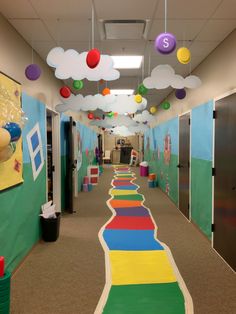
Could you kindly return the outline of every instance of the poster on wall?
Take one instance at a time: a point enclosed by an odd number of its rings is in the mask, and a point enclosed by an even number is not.
[[[170,134],[167,134],[164,139],[164,161],[166,165],[169,165],[170,164],[171,156],[171,138]]]
[[[0,191],[8,188],[23,182],[22,171],[23,173],[23,161],[22,140],[21,136],[16,142],[11,136],[11,141],[8,145],[4,147],[0,144]],[[6,123],[18,123],[21,119],[21,84],[2,73],[0,73],[0,128],[4,128],[6,125]]]
[[[41,137],[40,130],[38,122],[31,130],[27,135],[27,140],[28,146],[31,162],[33,175],[34,181],[36,180],[42,169],[44,164],[43,150]]]

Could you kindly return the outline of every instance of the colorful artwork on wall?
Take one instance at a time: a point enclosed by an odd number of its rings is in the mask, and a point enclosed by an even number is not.
[[[164,160],[166,165],[169,165],[170,164],[171,154],[171,139],[170,134],[167,134],[164,139]]]
[[[10,122],[18,122],[21,118],[21,84],[15,81],[4,74],[0,72],[0,126],[4,126],[5,123]],[[0,163],[0,190],[3,190],[23,182],[22,171],[23,173],[23,163],[22,140],[20,136],[20,139],[15,142],[11,139],[11,142],[7,148],[7,149],[11,151],[11,157]]]

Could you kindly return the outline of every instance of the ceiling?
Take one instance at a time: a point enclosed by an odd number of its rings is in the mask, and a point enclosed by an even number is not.
[[[117,1],[105,0],[94,0],[96,21],[95,26],[95,47],[99,48],[102,53],[117,55],[121,54],[136,55],[144,55],[144,62],[143,69],[133,70],[121,70],[121,78],[116,81],[107,83],[109,88],[131,88],[135,89],[150,72],[150,70],[159,64],[169,64],[174,67],[177,73],[186,76],[204,60],[236,27],[236,0],[168,0],[167,25],[167,30],[175,35],[178,41],[178,47],[183,46],[190,48],[192,56],[191,64],[181,65],[177,60],[175,54],[165,56],[159,54],[155,51],[153,43],[157,35],[164,31],[164,0],[121,0]],[[37,52],[45,60],[50,49],[59,45],[65,49],[73,48],[79,52],[88,51],[91,47],[91,0],[39,0],[19,0],[15,1],[1,0],[0,7],[1,12],[22,36]],[[104,27],[103,22],[107,20],[143,20],[145,24],[145,33],[143,37],[137,35],[139,30],[131,27],[129,31],[123,28],[123,39],[104,39]],[[147,96],[150,105],[159,103],[171,92],[171,88],[157,91],[151,89]],[[86,82],[83,94],[95,94],[104,87],[95,82]],[[137,27],[142,28],[138,23]],[[136,39],[132,38],[133,33]]]

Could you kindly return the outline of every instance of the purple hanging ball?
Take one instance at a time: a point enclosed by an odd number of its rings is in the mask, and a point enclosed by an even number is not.
[[[186,93],[185,89],[176,89],[175,94],[176,98],[182,100],[180,99],[184,99],[186,97]]]
[[[27,66],[25,70],[25,75],[27,78],[28,79],[32,81],[36,80],[40,77],[41,73],[41,69],[40,68],[37,64],[31,64]]]
[[[163,54],[169,54],[173,52],[175,50],[176,46],[176,39],[174,35],[170,33],[160,33],[156,38],[155,43],[155,47],[157,51]]]

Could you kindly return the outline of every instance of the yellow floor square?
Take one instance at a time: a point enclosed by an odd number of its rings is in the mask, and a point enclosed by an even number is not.
[[[138,194],[136,190],[113,190],[109,193],[112,195],[131,195]]]
[[[164,251],[110,251],[109,254],[110,258],[111,270],[112,285],[144,284],[157,283],[164,283],[177,282],[171,265],[168,259],[166,252]]]

